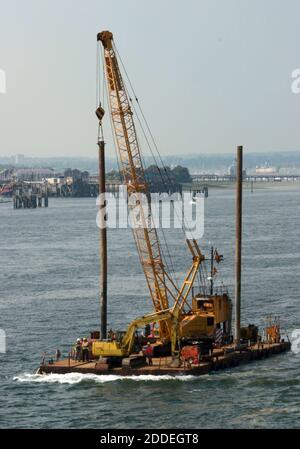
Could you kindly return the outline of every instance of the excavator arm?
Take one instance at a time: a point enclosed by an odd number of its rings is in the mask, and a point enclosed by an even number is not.
[[[171,325],[173,329],[178,328],[176,317],[171,309],[168,309],[163,311],[157,312],[137,318],[131,322],[125,334],[120,342],[115,340],[111,341],[95,341],[92,345],[92,350],[93,356],[98,357],[100,356],[105,357],[113,356],[118,357],[127,357],[134,352],[135,336],[136,330],[143,327],[148,324],[153,323],[165,323],[167,320]],[[175,352],[176,340],[172,343]],[[171,330],[171,335],[175,335],[177,333]]]
[[[131,322],[127,330],[127,331],[122,340],[121,346],[127,354],[131,354],[133,350],[134,346],[135,337],[135,333],[138,328],[141,328],[148,324],[155,323],[159,323],[167,321],[171,322],[173,328],[176,326],[176,317],[171,309],[166,310],[140,317]]]

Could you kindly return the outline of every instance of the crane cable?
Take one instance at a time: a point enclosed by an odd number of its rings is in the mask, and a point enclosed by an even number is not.
[[[168,181],[169,186],[175,185],[170,177],[166,167],[159,152],[158,147],[141,106],[121,57],[115,44],[113,42],[114,49],[120,61],[132,91],[139,110],[143,119],[161,164],[164,171],[164,174]],[[160,178],[165,186],[168,187],[166,181],[158,164],[150,143],[137,110],[134,105],[134,104],[125,84],[124,85],[125,91],[136,115],[140,127],[148,147],[158,170]],[[166,265],[173,275],[177,286],[179,285],[176,276],[172,256],[171,258],[169,247],[163,229],[161,229],[169,261],[171,265],[171,270],[169,264],[162,248],[161,248]],[[107,102],[111,110],[111,106],[109,100],[107,81],[104,75],[104,62],[103,53],[101,52],[102,65],[103,69],[103,88],[106,92]],[[110,117],[111,126],[114,142],[114,144],[119,173],[121,173],[119,156],[117,152],[116,137],[113,131],[113,124],[111,114]],[[184,232],[184,227],[186,230],[186,224],[182,215],[183,221],[182,231]],[[142,152],[141,153],[142,162],[145,168],[146,166]],[[175,206],[174,211],[178,218],[178,213]],[[204,278],[202,282],[203,287],[206,283]],[[199,277],[203,278],[203,273],[199,273]],[[101,131],[103,134],[102,125],[101,127]],[[96,85],[100,85],[98,81]],[[192,231],[189,232],[192,236]],[[104,92],[103,94],[103,101],[104,99]],[[138,144],[140,148],[139,141]],[[104,87],[105,82],[105,89]]]
[[[101,87],[100,62],[99,51],[101,55],[102,77],[102,102],[104,108],[105,106],[105,97],[111,113],[111,111],[111,106],[109,100],[107,81],[105,76],[104,57],[99,44],[97,42],[96,61],[96,109],[101,103]],[[168,173],[158,149],[157,145],[148,123],[142,109],[132,84],[121,57],[114,43],[116,53],[120,60],[122,66],[131,88],[137,104],[160,161],[164,170],[165,175],[168,181],[170,186],[172,186],[173,182]],[[125,84],[124,85],[125,89],[130,102],[131,103],[137,118],[144,137],[159,173],[159,175],[165,187],[168,187],[156,159],[141,120],[132,100],[131,96],[128,91]],[[170,254],[169,247],[162,227],[161,229],[168,257],[171,266],[170,268],[162,247],[161,249],[168,271],[172,272],[176,286],[178,287],[178,281],[176,276],[172,258]],[[113,126],[112,117],[110,112],[110,120],[115,152],[119,174],[121,171],[119,156],[117,150],[117,146],[116,137],[113,131]],[[204,290],[207,290],[206,280],[206,276],[201,269],[197,276],[199,284],[203,286]],[[98,143],[101,138],[104,142],[104,134],[101,120],[98,127]],[[146,166],[142,152],[141,153],[142,162],[145,168]]]
[[[117,54],[132,91],[136,102],[143,118],[152,141],[157,154],[161,164],[164,170],[164,172],[171,186],[174,185],[174,184],[168,173],[165,165],[160,154],[157,143],[156,142],[147,120],[141,106],[129,76],[125,66],[117,48],[114,42],[113,41],[113,46],[116,53]],[[158,168],[159,173],[164,184],[166,185],[162,175],[159,167],[157,163],[155,162]],[[183,220],[183,225],[182,229],[184,233],[185,224],[184,217]],[[153,154],[152,149],[150,149],[152,155],[155,161],[155,157]],[[191,237],[194,238],[193,234],[190,230]],[[174,209],[178,218],[180,217],[179,216],[175,209]],[[136,114],[138,113],[135,110]]]
[[[167,257],[165,256],[165,255],[162,248],[163,257],[165,261],[165,263],[168,269],[168,271],[172,272],[176,287],[178,288],[179,283],[176,275],[173,263],[173,259],[172,259],[166,237],[164,232],[163,227],[161,227],[161,231],[166,249],[167,253]],[[132,101],[132,99],[127,89],[125,83],[124,86],[125,90],[130,102],[131,103],[139,124],[145,139],[153,157],[155,163],[158,169],[159,169],[157,162],[152,150],[151,146],[144,129],[137,111]],[[142,162],[145,169],[146,165],[142,151],[140,151]],[[138,136],[136,136],[137,138],[139,148],[141,148],[141,146],[139,142]],[[169,259],[170,267],[167,261],[167,258]]]
[[[109,113],[110,118],[110,122],[113,140],[114,142],[114,147],[118,168],[119,173],[121,173],[121,164],[117,150],[117,144],[112,118],[111,107],[109,99],[109,96],[107,82],[105,75],[104,61],[103,50],[101,52],[101,65],[103,69],[102,74],[103,72],[103,88],[102,92],[103,96],[103,106],[104,104],[104,92],[105,90],[106,98],[107,102],[110,114]],[[162,230],[163,237],[168,255],[169,263],[166,256],[164,253],[163,248],[161,248],[164,261],[169,272],[172,272],[174,279],[176,287],[178,288],[178,280],[177,280],[172,260],[166,239],[164,232]],[[125,85],[124,85],[128,98],[132,101],[128,93]],[[101,101],[100,94],[98,96],[98,106]],[[99,54],[98,52],[98,68],[100,65],[100,61]],[[141,153],[142,162],[145,167],[145,162]],[[141,125],[140,119],[137,113],[136,114],[140,124]],[[100,86],[100,77],[96,76],[98,80]],[[97,46],[99,49],[99,44]],[[171,268],[169,265],[170,262]]]
[[[154,146],[159,159],[164,171],[164,173],[168,181],[168,185],[164,178],[161,170],[158,164],[147,136],[143,126],[137,110],[135,107],[130,94],[128,92],[124,84],[128,96],[132,105],[137,118],[145,139],[150,151],[153,158],[154,162],[157,167],[160,177],[165,187],[174,186],[173,180],[170,178],[169,174],[160,154],[159,149],[149,125],[142,108],[140,104],[132,83],[122,59],[120,54],[117,48],[115,43],[113,41],[113,47],[121,63],[123,69],[136,102]],[[185,228],[186,230],[187,228],[184,216],[182,212],[180,217],[175,205],[174,210],[177,219],[182,219],[182,224],[181,229],[186,238]],[[168,254],[172,267],[172,271],[176,280],[177,285],[178,284],[173,263],[165,236],[162,229],[163,237],[166,244]],[[189,231],[192,239],[194,238],[192,231]],[[145,168],[147,166],[144,164]]]
[[[128,81],[131,88],[132,92],[141,114],[147,128],[149,134],[153,143],[161,164],[166,176],[168,179],[170,185],[172,186],[172,180],[169,176],[163,161],[159,152],[158,147],[155,140],[147,121],[140,104],[127,71],[121,57],[114,42],[115,51],[121,63],[123,69]],[[166,187],[165,181],[162,174],[159,166],[154,155],[153,151],[148,139],[145,134],[143,127],[141,126],[142,129],[149,148],[152,156],[157,167],[162,180]],[[138,118],[138,114],[134,106],[131,97],[130,96],[130,100]],[[140,118],[139,121],[140,123]]]
[[[144,113],[140,104],[132,83],[122,59],[120,54],[117,48],[115,43],[113,41],[113,46],[114,50],[118,57],[121,63],[123,69],[136,102],[154,146],[155,149],[165,174],[170,186],[175,185],[169,175],[165,165],[160,154],[159,149]],[[134,110],[148,146],[157,168],[162,181],[166,188],[168,186],[161,172],[161,170],[158,164],[149,141],[147,137],[143,127],[138,113],[132,101],[131,95],[127,93]],[[175,272],[172,259],[169,250],[164,234],[162,229],[163,237],[166,243],[167,249],[175,278],[176,278]],[[181,228],[186,238],[185,230],[186,228],[185,218],[181,212],[182,226]],[[180,216],[175,206],[174,211],[178,219],[180,220]],[[193,239],[194,237],[192,231],[189,231]],[[126,86],[124,85],[126,90]],[[177,278],[176,281],[178,283]]]

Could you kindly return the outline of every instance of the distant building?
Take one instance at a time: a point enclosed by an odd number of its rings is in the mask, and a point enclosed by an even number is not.
[[[17,180],[22,181],[40,181],[44,180],[48,178],[53,178],[55,174],[54,170],[50,168],[21,168],[16,170],[16,176]]]
[[[96,175],[92,174],[93,175],[89,175],[89,182],[92,184],[98,184],[99,182],[99,176],[97,173]]]
[[[59,185],[63,183],[64,183],[65,179],[65,177],[63,176],[58,176],[56,177],[46,178],[47,183],[50,185]]]
[[[270,175],[278,173],[278,172],[277,168],[273,166],[268,166],[270,165],[266,163],[264,166],[256,166],[255,172],[257,173],[255,174],[266,174]]]
[[[228,169],[228,173],[230,176],[235,177],[236,175],[236,164],[232,164]]]
[[[9,181],[13,178],[14,174],[14,169],[6,169],[0,172],[0,181]]]
[[[229,165],[228,171],[228,175],[230,175],[232,177],[236,177],[236,159],[233,164],[230,167]],[[246,169],[243,169],[243,177],[247,176],[246,175]]]
[[[73,169],[67,168],[64,173],[64,177],[67,179],[71,179],[73,183],[77,182],[81,182],[88,183],[89,181],[89,172],[87,171],[81,171],[77,169]]]
[[[69,176],[65,177],[65,180],[66,184],[70,185],[73,184],[73,177],[72,176]]]

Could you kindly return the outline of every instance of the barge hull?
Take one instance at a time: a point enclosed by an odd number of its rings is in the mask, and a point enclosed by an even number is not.
[[[100,364],[95,361],[80,363],[67,359],[62,360],[52,363],[42,363],[38,371],[39,374],[61,374],[74,373],[104,375],[134,376],[145,375],[169,375],[173,376],[184,375],[200,376],[212,372],[227,369],[251,362],[252,361],[264,359],[290,350],[290,342],[282,342],[273,344],[255,345],[251,346],[243,350],[234,351],[223,355],[212,355],[211,360],[202,362],[198,365],[174,367],[168,366],[171,362],[171,357],[157,358],[153,358],[153,365],[149,366],[148,364],[133,368],[127,367],[110,367]]]

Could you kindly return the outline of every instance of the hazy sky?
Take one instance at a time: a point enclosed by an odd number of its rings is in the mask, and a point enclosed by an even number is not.
[[[104,29],[113,31],[116,43],[142,104],[162,154],[214,152],[232,152],[237,144],[243,144],[247,151],[282,151],[300,149],[300,96],[291,92],[292,71],[300,67],[300,45],[299,30],[300,2],[291,0],[179,0],[0,0],[0,68],[6,72],[7,94],[0,93],[0,154],[92,156],[96,156],[97,121],[94,114],[96,99],[96,33]],[[105,128],[108,137],[109,120],[106,115]],[[108,138],[109,153],[114,154]]]

